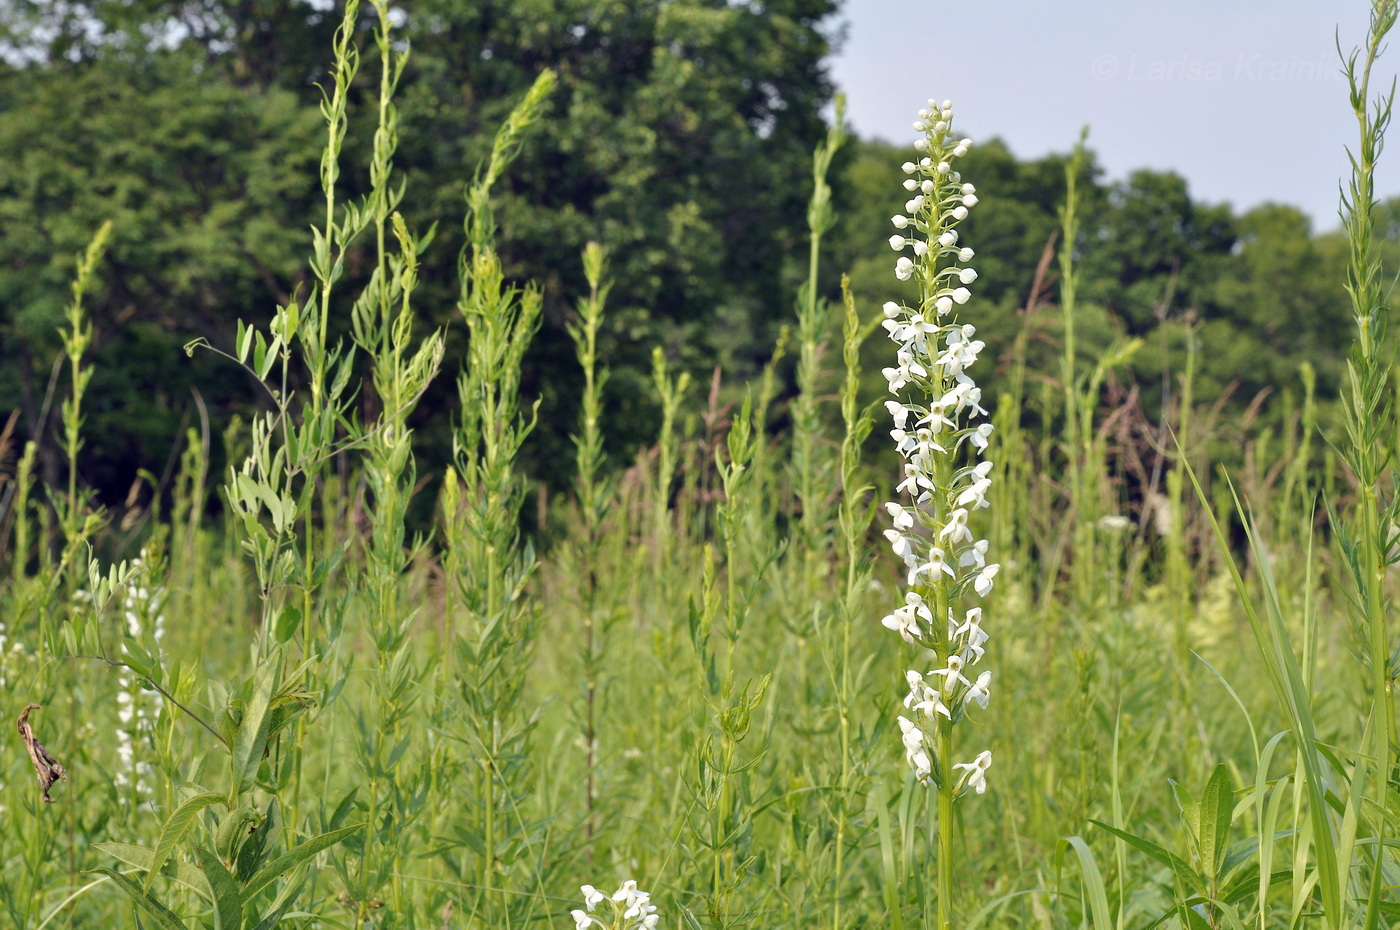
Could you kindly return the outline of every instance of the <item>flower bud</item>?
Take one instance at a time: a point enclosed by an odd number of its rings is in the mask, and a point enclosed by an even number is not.
[[[951,292],[951,298],[958,304],[964,304],[970,299],[971,293],[966,287],[960,287]]]
[[[966,207],[962,206],[957,206],[951,211],[951,215],[957,220],[962,220],[968,215],[968,211]]]
[[[903,281],[909,280],[912,275],[914,268],[913,262],[908,257],[900,257],[897,262],[895,271],[897,279]]]
[[[906,228],[909,222],[909,217],[902,215],[894,215],[891,219],[892,224],[898,229],[902,229]]]
[[[892,319],[898,316],[901,310],[900,305],[893,301],[888,301],[883,304],[882,310],[887,319]]]
[[[959,280],[964,284],[970,284],[976,280],[978,276],[977,272],[972,267],[967,267],[960,270],[958,274]]]
[[[902,235],[892,235],[888,240],[891,247],[894,251],[899,251],[904,249],[907,240]]]
[[[964,247],[959,250],[958,257],[960,261],[965,262],[969,261],[974,257],[975,253],[973,249],[969,247]]]

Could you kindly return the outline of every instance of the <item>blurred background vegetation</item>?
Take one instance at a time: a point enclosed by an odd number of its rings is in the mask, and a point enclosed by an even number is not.
[[[461,364],[465,332],[452,322],[465,185],[490,146],[490,133],[543,67],[558,68],[561,86],[497,195],[507,273],[544,289],[544,326],[528,357],[523,391],[543,402],[524,466],[547,491],[568,485],[581,377],[565,327],[587,289],[578,255],[589,239],[609,246],[615,283],[598,351],[613,373],[607,387],[608,458],[624,464],[657,434],[649,355],[654,344],[704,384],[717,366],[730,397],[769,363],[806,269],[805,204],[810,191],[810,152],[825,132],[835,91],[827,67],[839,34],[839,0],[783,0],[751,5],[712,0],[417,0],[400,11],[412,54],[398,99],[403,122],[397,164],[408,185],[402,208],[419,233],[437,225],[416,303],[423,330],[447,325],[449,371]],[[188,428],[246,413],[259,401],[248,378],[207,353],[188,360],[179,347],[197,336],[228,349],[238,320],[263,321],[292,294],[305,293],[311,222],[322,205],[317,176],[323,133],[318,104],[335,17],[331,4],[287,0],[0,0],[0,418],[15,410],[14,438],[39,440],[38,474],[49,487],[63,484],[54,377],[74,255],[104,220],[114,221],[112,243],[89,305],[95,333],[82,483],[112,507],[167,494]],[[1079,343],[1089,365],[1120,336],[1142,337],[1145,347],[1107,380],[1103,400],[1143,425],[1164,422],[1192,337],[1199,347],[1194,400],[1214,417],[1212,460],[1241,465],[1234,429],[1283,424],[1300,407],[1302,364],[1314,367],[1325,420],[1352,334],[1343,286],[1344,240],[1285,204],[1245,211],[1193,201],[1181,176],[1149,170],[1107,179],[1091,158],[1083,191]],[[965,226],[981,275],[972,314],[993,352],[1008,359],[1019,342],[1031,372],[1054,372],[1059,352],[1053,264],[1036,273],[1057,229],[1067,156],[1018,161],[998,140],[979,140],[965,167],[983,201]],[[845,270],[867,318],[898,291],[885,238],[902,201],[899,147],[856,139],[832,167],[840,221],[826,241],[823,290],[833,298]],[[451,379],[440,379],[415,414],[418,472],[432,478],[450,454]],[[345,195],[364,193],[375,89],[362,77],[343,162]],[[786,358],[771,428],[780,431],[793,374]],[[1150,430],[1123,429],[1120,438],[1150,458]],[[1400,204],[1388,205],[1382,229],[1390,249],[1400,227]],[[876,396],[881,346],[872,339],[866,369]],[[352,280],[368,275],[366,260],[347,266]],[[214,427],[215,468],[225,458]]]

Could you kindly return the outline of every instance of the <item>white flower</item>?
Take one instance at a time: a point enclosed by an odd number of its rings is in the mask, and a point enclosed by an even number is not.
[[[885,406],[892,416],[895,422],[897,428],[902,430],[906,428],[908,416],[914,412],[914,409],[896,401],[891,400],[885,402]]]
[[[980,627],[982,608],[978,607],[967,611],[964,622],[950,632],[950,638],[965,637],[965,650],[973,655],[970,664],[974,664],[981,659],[985,651],[983,645],[989,637]],[[950,612],[950,627],[951,625],[951,610]]]
[[[585,930],[595,922],[589,915],[582,910],[576,909],[571,911],[571,916],[575,922],[576,930]],[[598,926],[604,926],[600,922]]]
[[[953,148],[952,153],[954,156],[961,157],[966,155],[968,150],[966,146],[961,144]]]
[[[920,188],[921,192],[925,195],[931,195],[935,189],[935,185],[933,181],[929,179],[926,179],[921,183]]]
[[[907,349],[901,348],[897,354],[898,367],[882,369],[882,373],[888,382],[891,393],[898,393],[904,386],[917,377],[926,377],[929,373],[917,360],[912,352]]]
[[[940,162],[937,166],[936,170],[938,174],[943,175],[949,173],[951,166],[946,162]]]
[[[891,218],[892,224],[898,229],[905,229],[909,223],[909,218],[902,214],[897,214]]]
[[[904,189],[911,192],[915,191],[919,186],[919,182],[912,178],[904,180],[903,185]]]
[[[967,207],[970,208],[974,206],[978,203],[978,199],[975,194],[969,193],[962,197],[962,204]],[[967,187],[971,187],[971,185],[964,185]]]
[[[912,275],[914,268],[913,262],[908,257],[902,257],[897,261],[895,275],[901,281],[908,280]]]
[[[987,448],[989,438],[994,429],[992,423],[983,423],[974,430],[969,431],[964,437],[979,453],[983,451]]]
[[[886,502],[884,506],[892,518],[896,530],[903,530],[912,528],[914,524],[913,511],[896,502]]]
[[[922,240],[915,240],[914,242],[913,249],[917,257],[921,258],[928,252],[928,246],[926,242]]]
[[[969,247],[964,247],[959,250],[958,255],[959,260],[965,263],[973,258],[975,254],[974,250]]]
[[[974,577],[973,580],[974,589],[979,596],[985,596],[993,587],[993,579],[999,570],[999,564],[992,564],[984,566]]]
[[[922,598],[915,592],[907,592],[906,597],[906,604],[882,619],[881,624],[892,631],[897,631],[906,642],[913,643],[923,634],[918,624],[921,619],[926,623],[932,623],[932,615]]]
[[[976,270],[970,267],[965,267],[958,272],[958,277],[963,285],[974,283],[978,276]]]
[[[902,166],[902,170],[907,174],[912,174],[916,169],[916,165],[912,162],[905,162]]]
[[[966,567],[975,566],[980,569],[985,565],[985,557],[988,547],[988,541],[984,539],[976,542],[973,546],[963,549],[959,556],[959,566]]]
[[[906,753],[906,757],[917,778],[921,781],[925,780],[931,773],[931,762],[923,743],[923,733],[916,724],[901,715],[898,719],[903,735],[903,743]]]
[[[882,309],[887,320],[892,320],[901,313],[901,308],[899,304],[893,301],[888,301],[883,304]]]
[[[988,706],[989,698],[989,687],[991,676],[991,671],[983,671],[979,676],[975,684],[971,686],[965,697],[965,703],[969,704],[974,702],[984,709]]]
[[[951,211],[951,215],[957,220],[964,220],[968,214],[968,210],[963,206],[957,206]]]
[[[964,541],[973,542],[973,536],[967,526],[968,511],[960,508],[955,510],[949,515],[947,523],[939,532],[939,539],[948,538],[954,544]]]
[[[587,909],[591,911],[600,903],[607,899],[606,895],[590,885],[582,885],[581,889]]]
[[[973,505],[973,509],[980,509],[988,506],[985,496],[991,485],[989,474],[993,464],[989,461],[982,461],[970,471],[974,481],[958,496],[956,503],[960,506]]]
[[[928,671],[927,675],[942,675],[945,680],[943,690],[950,693],[957,684],[972,684],[961,674],[964,664],[962,658],[956,654],[952,654],[948,656],[946,668]]]
[[[923,195],[920,195],[905,202],[905,208],[908,213],[913,214],[917,213],[922,208],[924,201]]]
[[[951,711],[944,703],[938,689],[927,686],[920,675],[918,687],[912,690],[904,703],[913,710],[922,713],[931,720],[940,714],[951,720]],[[913,677],[918,674],[911,670],[908,675],[913,686]]]
[[[907,493],[914,497],[918,503],[927,503],[932,497],[932,491],[936,489],[932,481],[916,462],[911,462],[904,465],[905,478],[895,489],[900,493]]]
[[[893,552],[897,556],[907,564],[912,565],[917,563],[919,537],[905,535],[894,529],[884,530],[884,537],[889,541]]]
[[[896,234],[891,236],[888,241],[891,248],[896,251],[900,251],[903,250],[908,242],[904,236]]]
[[[970,763],[955,763],[952,768],[965,770],[968,774],[966,784],[980,794],[985,793],[986,788],[985,775],[991,763],[991,752],[984,750]]]
[[[958,287],[952,291],[951,296],[955,303],[960,304],[965,304],[970,299],[971,293],[966,287]]]
[[[946,563],[944,550],[937,547],[930,547],[928,561],[922,564],[912,565],[908,574],[908,584],[912,586],[919,583],[919,576],[929,575],[929,581],[924,583],[931,583],[937,580],[940,574],[945,574],[951,577],[956,577],[954,569]]]
[[[951,247],[958,241],[958,235],[956,231],[951,229],[945,231],[939,236],[938,241],[940,245],[946,248]]]

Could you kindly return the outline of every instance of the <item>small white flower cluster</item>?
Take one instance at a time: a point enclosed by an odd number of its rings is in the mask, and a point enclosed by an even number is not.
[[[576,909],[571,912],[577,930],[583,930],[595,926],[609,930],[653,930],[659,922],[660,917],[655,906],[649,903],[649,893],[638,890],[635,880],[627,880],[611,897],[589,885],[580,886],[587,910]],[[607,922],[592,914],[596,907],[605,901],[611,903],[612,919]]]
[[[4,623],[0,621],[0,689],[7,688],[9,675],[15,670],[19,663],[26,658],[33,661],[37,658],[34,653],[27,651],[23,643],[16,639],[12,640],[8,635],[7,629]]]
[[[898,492],[909,499],[884,504],[894,526],[884,534],[907,569],[906,602],[881,620],[908,643],[930,650],[941,667],[905,673],[910,691],[904,702],[911,715],[899,718],[907,760],[921,782],[938,776],[937,752],[948,750],[938,735],[962,718],[970,704],[987,707],[991,673],[985,670],[972,681],[968,670],[982,659],[987,635],[982,626],[983,608],[971,607],[957,616],[952,606],[971,594],[982,597],[990,591],[1000,566],[987,561],[988,540],[976,538],[972,515],[988,507],[992,462],[980,460],[992,431],[979,388],[968,373],[985,347],[972,325],[958,322],[953,311],[968,302],[977,273],[969,264],[975,252],[961,243],[957,226],[978,202],[974,186],[963,182],[952,162],[966,154],[972,142],[950,137],[951,101],[930,102],[913,127],[923,134],[914,145],[925,157],[904,164],[904,188],[913,196],[891,222],[898,231],[888,242],[900,254],[894,270],[898,280],[916,280],[921,295],[916,307],[886,302],[883,327],[897,346],[896,365],[882,370],[894,399],[885,404],[893,419],[892,437],[904,461]],[[982,794],[992,754],[984,750],[972,763],[958,763],[966,786]]]
[[[114,783],[119,790],[120,803],[128,804],[133,796],[138,799],[139,809],[152,810],[154,791],[149,780],[154,771],[151,763],[136,757],[137,740],[150,740],[154,734],[154,713],[147,694],[140,686],[140,680],[124,669],[118,676],[119,690],[116,696],[120,726],[115,737],[119,764],[114,774]],[[134,581],[125,590],[122,605],[126,631],[133,640],[140,640],[147,629],[158,646],[163,637],[165,621],[162,612],[165,594],[162,588],[151,590]],[[132,565],[133,570],[140,571],[148,553],[144,549]]]

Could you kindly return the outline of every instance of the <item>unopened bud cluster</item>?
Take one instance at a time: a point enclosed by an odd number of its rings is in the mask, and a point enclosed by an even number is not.
[[[883,625],[932,655],[932,669],[906,671],[908,715],[899,718],[907,760],[920,781],[940,780],[939,753],[949,753],[951,726],[963,718],[969,706],[987,707],[991,673],[972,671],[984,656],[983,608],[967,603],[990,592],[999,566],[988,561],[988,543],[975,527],[987,506],[992,463],[981,459],[992,431],[979,388],[969,373],[984,347],[973,326],[957,320],[957,308],[967,303],[978,274],[970,264],[975,252],[961,242],[958,226],[978,200],[973,184],[963,182],[954,162],[966,154],[972,142],[951,136],[952,106],[930,100],[913,127],[923,135],[913,145],[922,158],[904,164],[905,211],[891,218],[897,232],[888,241],[898,256],[894,273],[899,280],[918,282],[920,297],[915,306],[886,302],[884,328],[896,346],[896,365],[882,370],[894,399],[885,403],[893,420],[892,438],[904,462],[898,500],[884,504],[894,526],[884,533],[908,571],[904,604],[882,619]],[[992,754],[984,750],[971,762],[952,765],[962,787],[983,793]]]

